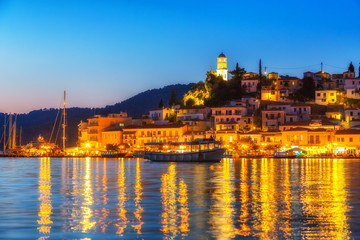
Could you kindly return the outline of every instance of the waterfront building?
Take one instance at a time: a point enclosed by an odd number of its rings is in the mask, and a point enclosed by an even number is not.
[[[227,81],[228,79],[228,73],[227,64],[227,60],[226,56],[222,53],[218,56],[217,61],[217,76],[222,76],[223,80]]]
[[[281,146],[282,144],[282,133],[278,130],[269,130],[267,131],[261,131],[260,134],[260,139],[262,147],[265,148],[268,146],[276,147],[276,148]]]
[[[359,146],[360,138],[360,130],[356,129],[348,129],[344,130],[338,130],[335,132],[334,139],[334,143],[335,147],[334,148],[334,152],[336,155],[345,154],[349,155],[358,156],[360,153],[360,144]]]
[[[217,130],[215,136],[215,140],[223,142],[222,143],[222,145],[226,148],[227,148],[233,143],[237,141],[239,136],[239,132],[235,130]]]
[[[134,125],[125,127],[123,131],[123,142],[130,145],[130,147],[135,148],[143,148],[145,143],[154,142],[176,142],[183,141],[183,137],[184,133],[188,132],[188,126],[185,124],[170,123],[172,124],[166,124],[158,125],[152,124],[141,126],[136,126]]]
[[[261,135],[260,131],[256,130],[254,130],[244,133],[239,133],[239,139],[242,140],[240,139],[245,139],[249,138],[250,139],[256,144],[260,144],[261,142]]]
[[[105,147],[110,144],[113,145],[119,145],[123,143],[123,136],[122,138],[123,131],[123,127],[122,127],[118,124],[114,124],[116,125],[113,125],[104,129],[101,134],[102,134],[101,142],[101,146]]]
[[[334,129],[316,128],[297,127],[288,129],[282,131],[282,143],[284,149],[291,149],[298,148],[304,151],[309,155],[313,155],[326,154],[331,154],[333,150],[333,138],[335,130]]]
[[[94,117],[90,118],[85,122],[80,122],[79,127],[79,147],[83,148],[87,148],[98,149],[106,147],[102,142],[102,134],[103,130],[107,128],[116,124],[121,127],[124,127],[132,123],[132,118],[128,116],[124,111],[120,113],[113,113],[106,116],[96,115]]]
[[[341,128],[342,127],[330,119],[325,118],[321,118],[319,119],[310,119],[306,121],[296,122],[288,122],[280,126],[279,125],[279,130],[282,131],[283,131],[295,128],[302,127],[300,128],[315,129],[320,128],[332,130],[337,130]]]

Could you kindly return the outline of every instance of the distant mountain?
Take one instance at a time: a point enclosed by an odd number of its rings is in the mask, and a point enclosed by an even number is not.
[[[192,84],[177,84],[175,85],[171,85],[158,89],[147,90],[119,103],[113,105],[109,105],[103,108],[71,108],[67,109],[67,122],[68,146],[76,146],[78,131],[78,125],[81,120],[85,120],[90,117],[96,114],[105,115],[109,113],[117,113],[121,111],[127,112],[129,116],[136,117],[146,113],[153,108],[157,108],[161,98],[163,99],[164,105],[167,105],[170,99],[172,89],[175,88],[178,100],[180,100],[186,92],[190,90]],[[20,132],[20,126],[22,129],[22,145],[36,140],[39,135],[43,136],[45,139],[49,139],[52,132],[52,143],[56,138],[59,145],[61,138],[61,132],[58,125],[53,129],[56,118],[59,113],[60,117],[59,109],[42,109],[32,111],[26,114],[19,114],[17,117],[17,135],[19,138]],[[0,113],[0,126],[4,126],[4,114]],[[0,129],[1,136],[3,136],[3,129]],[[2,149],[3,144],[1,139],[0,149]]]
[[[174,87],[177,95],[177,99],[180,100],[183,98],[184,94],[188,92],[193,84],[177,84],[175,85],[169,85],[159,89],[154,89],[145,91],[134,96],[120,103],[114,104],[116,105],[107,106],[104,108],[99,110],[101,114],[106,114],[116,112],[125,111],[131,116],[136,117],[141,115],[147,112],[153,108],[157,108],[161,99],[163,99],[164,106],[168,105],[171,95],[172,90]]]

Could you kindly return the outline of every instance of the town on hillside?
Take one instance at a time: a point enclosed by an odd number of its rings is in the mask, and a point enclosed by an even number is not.
[[[302,79],[290,76],[282,76],[275,72],[268,73],[262,69],[260,60],[258,73],[247,72],[237,64],[235,70],[228,72],[226,56],[222,52],[217,59],[217,71],[208,71],[205,81],[196,84],[179,101],[174,90],[168,104],[161,99],[158,105],[140,118],[132,118],[125,112],[108,114],[107,116],[96,115],[78,124],[78,147],[66,149],[68,155],[89,156],[105,156],[113,153],[132,154],[139,150],[143,150],[146,143],[154,143],[189,142],[198,139],[212,139],[220,141],[230,156],[235,157],[257,156],[266,157],[278,156],[283,157],[294,155],[306,157],[360,157],[360,77],[356,76],[354,67],[351,62],[347,71],[340,74],[331,74],[324,71],[314,72],[304,72]]]

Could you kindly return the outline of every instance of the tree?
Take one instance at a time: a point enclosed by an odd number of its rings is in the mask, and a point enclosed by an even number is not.
[[[185,102],[185,106],[194,106],[195,104],[195,100],[191,98],[190,98]]]
[[[314,99],[315,97],[315,84],[313,78],[309,77],[305,77],[303,80],[303,84],[302,88],[298,90],[295,94],[295,98],[298,100],[303,101],[307,99]]]
[[[158,106],[159,108],[163,108],[164,107],[163,103],[163,99],[161,97],[161,99]]]
[[[175,105],[177,100],[176,99],[176,95],[175,88],[173,88],[172,91],[171,96],[169,102],[169,106],[171,107]]]
[[[349,65],[348,70],[350,72],[355,72],[355,69],[353,63],[352,65],[352,61]]]
[[[230,80],[233,79],[237,79],[235,80],[241,81],[243,79],[243,75],[247,72],[246,71],[244,68],[240,68],[238,63],[236,63],[236,66],[234,70],[233,71],[229,71],[229,72],[232,76]]]
[[[260,58],[259,63],[259,78],[263,77],[262,76],[262,63]]]
[[[170,122],[175,123],[177,118],[177,114],[175,113],[171,113],[168,115],[169,116],[164,119],[167,120]]]

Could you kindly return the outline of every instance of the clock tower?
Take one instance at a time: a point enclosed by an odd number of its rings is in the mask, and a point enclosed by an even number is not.
[[[228,75],[227,64],[227,60],[226,56],[222,53],[218,56],[217,61],[217,76],[222,76],[224,80],[228,81]]]

